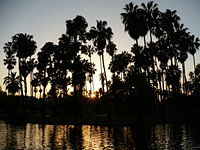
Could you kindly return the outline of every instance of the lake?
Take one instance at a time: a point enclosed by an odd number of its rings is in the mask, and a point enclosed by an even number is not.
[[[81,125],[77,126],[73,125],[63,125],[33,124],[27,123],[21,124],[7,123],[3,121],[0,121],[0,149],[3,150],[17,149],[34,150],[48,150],[52,149],[65,150],[79,150],[83,149],[88,150],[146,150],[193,150],[200,149],[200,124],[169,124],[139,125],[123,127],[91,126],[93,125]]]

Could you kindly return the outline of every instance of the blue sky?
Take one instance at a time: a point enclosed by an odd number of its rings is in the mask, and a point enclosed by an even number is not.
[[[122,51],[130,51],[131,46],[134,42],[124,31],[124,27],[121,21],[120,14],[123,10],[123,7],[128,3],[132,1],[128,0],[101,0],[97,1],[91,0],[25,0],[0,0],[0,66],[1,70],[0,75],[0,85],[4,87],[3,84],[3,78],[7,75],[7,71],[6,66],[3,65],[3,60],[5,56],[3,52],[3,47],[6,42],[10,41],[12,36],[18,33],[27,33],[33,35],[38,47],[37,52],[47,42],[54,42],[56,45],[59,37],[66,31],[65,24],[66,20],[75,18],[77,14],[85,17],[89,25],[88,29],[92,26],[96,26],[96,20],[105,20],[112,29],[114,33],[113,41],[116,43],[118,50],[118,54]],[[200,38],[200,8],[200,0],[154,0],[158,5],[159,9],[163,11],[166,9],[177,10],[177,14],[181,17],[181,23],[185,24],[185,27],[188,27],[190,32],[196,36]],[[96,55],[92,58],[96,65],[97,70],[95,78],[96,82],[99,78],[99,59]],[[192,57],[189,58],[186,64],[187,73],[193,70]],[[148,2],[148,0],[132,0],[135,4],[139,4]],[[196,57],[196,62],[200,64],[200,51],[198,51]],[[106,56],[106,68],[110,60],[110,56]]]

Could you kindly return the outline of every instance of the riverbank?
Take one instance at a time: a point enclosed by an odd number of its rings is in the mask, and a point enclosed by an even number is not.
[[[104,114],[100,114],[89,116],[79,116],[75,117],[73,116],[69,117],[61,116],[41,116],[37,115],[29,117],[27,116],[25,117],[20,115],[20,116],[15,115],[11,116],[5,115],[6,114],[1,114],[0,116],[0,120],[3,120],[12,123],[25,123],[42,124],[46,124],[59,125],[63,124],[68,125],[90,125],[111,126],[129,126],[137,124],[163,124],[184,123],[200,123],[200,118],[198,117],[187,117],[189,118],[178,116],[169,117],[157,116],[147,116],[143,117],[131,116],[120,116]]]
[[[0,97],[0,119],[10,122],[23,123],[55,124],[92,125],[119,126],[125,126],[137,124],[146,124],[169,123],[175,123],[179,122],[182,123],[193,123],[200,122],[200,106],[197,102],[198,98],[192,98],[188,99],[187,97],[181,99],[171,100],[164,102],[157,102],[152,105],[143,105],[131,103],[130,101],[100,100],[102,99],[93,101],[89,100],[76,100],[72,99],[64,100],[40,100],[32,98],[10,97]]]

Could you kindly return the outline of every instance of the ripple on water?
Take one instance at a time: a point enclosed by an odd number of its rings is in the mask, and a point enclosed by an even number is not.
[[[112,150],[122,150],[151,149],[164,150],[179,149],[183,150],[194,149],[199,149],[200,145],[200,137],[198,136],[200,133],[199,125],[172,124],[143,125],[130,127],[116,127],[98,126],[84,125],[80,126],[70,125],[51,125],[29,124],[10,124],[0,120],[0,149],[23,149],[27,150],[32,149],[41,149],[45,150],[54,149],[81,150],[79,149],[92,150],[105,150],[103,149]]]

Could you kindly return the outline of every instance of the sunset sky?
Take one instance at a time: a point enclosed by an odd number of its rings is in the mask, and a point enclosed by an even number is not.
[[[75,18],[77,15],[81,15],[87,20],[88,24],[88,31],[91,26],[96,26],[96,20],[104,20],[108,22],[108,26],[112,28],[114,35],[113,40],[116,44],[118,49],[118,54],[122,51],[130,51],[131,47],[134,42],[124,30],[124,26],[122,23],[120,15],[123,11],[124,5],[132,1],[128,0],[100,0],[96,1],[92,0],[0,0],[0,69],[0,84],[4,89],[3,82],[3,78],[7,75],[7,71],[6,66],[3,65],[3,60],[5,56],[3,52],[3,47],[6,42],[11,41],[12,36],[18,33],[27,33],[33,35],[34,39],[37,43],[37,53],[43,45],[47,42],[54,42],[56,45],[60,36],[66,32],[65,22],[66,20]],[[153,2],[157,3],[160,10],[163,11],[166,9],[177,10],[177,14],[181,17],[181,23],[188,27],[190,32],[196,36],[200,37],[200,0],[156,0]],[[93,56],[92,60],[96,64],[95,68],[97,69],[95,76],[95,91],[100,87],[99,80],[99,59],[97,56]],[[186,63],[187,74],[191,71],[193,71],[192,57],[190,56]],[[145,4],[149,0],[131,0],[136,4],[140,5],[143,1]],[[200,63],[200,51],[198,51],[196,55],[196,63]],[[110,61],[110,57],[106,55],[106,65],[107,69]]]

